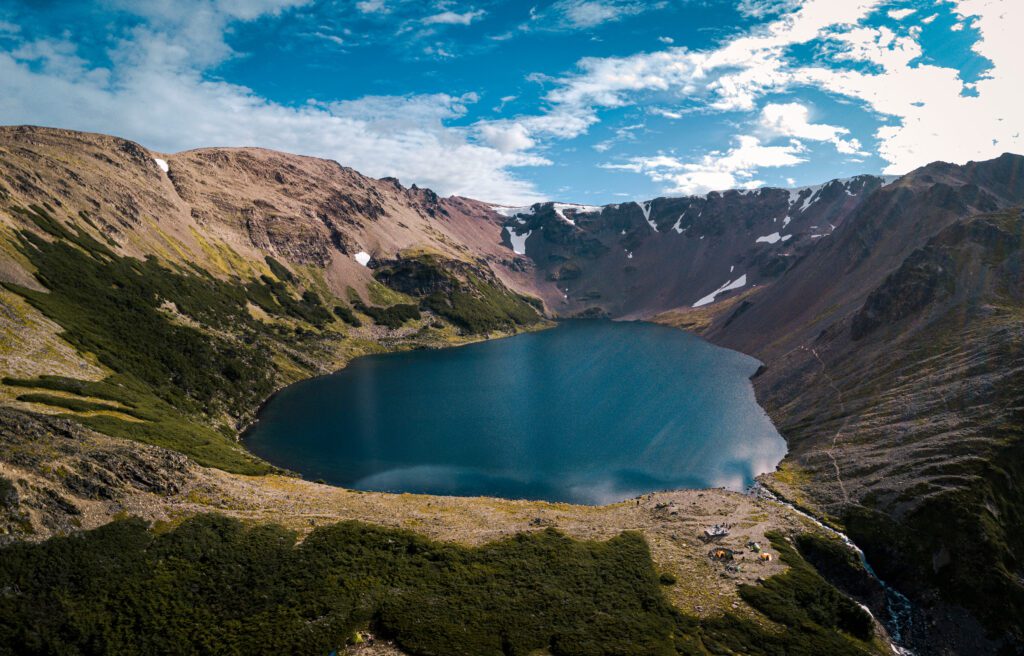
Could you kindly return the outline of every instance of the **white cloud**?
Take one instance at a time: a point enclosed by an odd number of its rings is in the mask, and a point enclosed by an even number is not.
[[[895,20],[901,20],[913,14],[918,10],[910,8],[904,8],[902,9],[893,9],[888,11],[887,14],[889,17]]]
[[[554,11],[562,14],[573,27],[580,28],[591,28],[606,22],[619,20],[625,16],[639,14],[645,10],[643,3],[635,2],[617,2],[613,0],[560,0],[551,7]]]
[[[851,60],[870,63],[882,69],[880,73],[866,73],[853,70],[836,71],[818,67],[808,67],[797,70],[796,79],[866,103],[876,111],[897,118],[896,124],[881,127],[875,134],[880,143],[879,155],[888,162],[885,173],[901,173],[934,160],[958,162],[991,158],[1003,152],[1024,150],[1024,140],[1013,110],[1024,103],[1024,90],[1019,83],[1024,77],[1024,60],[1020,59],[1016,44],[1024,24],[1024,4],[1014,0],[955,0],[957,11],[973,22],[981,37],[973,46],[974,51],[991,62],[993,66],[980,81],[970,87],[963,82],[957,70],[919,62],[922,49],[913,36],[897,37],[886,29],[861,28],[843,36]],[[974,95],[963,93],[973,87]]]
[[[503,153],[513,153],[527,150],[533,148],[535,144],[534,140],[529,137],[529,132],[524,125],[513,122],[501,122],[495,121],[493,122],[479,124],[478,129],[484,141]]]
[[[389,10],[384,0],[362,0],[356,3],[356,8],[362,13],[387,13]]]
[[[443,24],[452,25],[469,25],[476,20],[483,17],[486,13],[483,9],[459,13],[450,11],[446,11],[423,18],[421,21],[424,25]]]
[[[763,18],[767,16],[774,16],[787,11],[790,11],[799,5],[799,0],[740,0],[737,6],[737,10],[742,14],[752,18]]]
[[[963,25],[972,25],[981,35],[973,50],[993,63],[991,70],[976,83],[965,84],[958,69],[940,66],[923,59],[919,24],[899,34],[888,28],[866,26],[864,20],[885,9],[883,0],[799,0],[780,2],[750,0],[739,7],[751,16],[782,15],[767,24],[701,52],[677,47],[623,57],[585,58],[578,61],[578,72],[561,78],[546,96],[554,111],[578,116],[576,137],[598,121],[600,110],[646,104],[676,97],[681,108],[706,113],[763,112],[766,95],[794,92],[811,87],[855,101],[869,111],[894,118],[871,135],[879,142],[877,154],[887,162],[886,173],[901,173],[934,160],[963,161],[993,157],[1006,150],[1024,150],[1019,123],[1011,114],[1012,108],[1024,105],[1024,60],[1015,52],[1014,41],[1024,29],[1024,4],[1018,0],[950,0]],[[841,154],[865,156],[863,145],[843,127],[811,123],[806,116],[795,115],[792,106],[790,114],[764,118],[779,135],[831,142]],[[791,54],[793,46],[811,43],[824,46],[816,61],[799,63]],[[895,9],[892,15],[903,20],[912,14]],[[719,182],[728,178],[717,169],[712,170]]]
[[[810,111],[805,105],[793,102],[791,103],[771,103],[763,106],[759,119],[759,126],[768,136],[794,137],[800,139],[828,142],[832,143],[841,154],[864,154],[860,142],[854,138],[844,138],[850,132],[846,128],[825,124],[815,124],[810,122]]]
[[[713,151],[694,161],[683,161],[674,157],[664,155],[632,158],[623,164],[603,164],[602,168],[623,170],[646,174],[651,180],[666,185],[664,192],[691,195],[734,188],[755,188],[763,185],[764,181],[754,178],[760,168],[793,166],[805,162],[803,146],[796,140],[782,146],[766,146],[756,137],[748,134],[736,137],[736,145],[725,152]]]
[[[670,45],[674,43],[674,39],[672,37],[664,36],[659,36],[658,39],[659,42]]]

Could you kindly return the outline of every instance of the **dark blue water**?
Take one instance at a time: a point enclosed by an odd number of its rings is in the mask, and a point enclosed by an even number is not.
[[[720,348],[678,330],[650,324],[575,320],[550,330],[450,349],[361,357],[336,374],[299,383],[282,391],[267,404],[245,441],[251,450],[271,462],[314,478],[354,489],[604,503],[668,488],[746,487],[758,473],[772,470],[785,453],[785,444],[755,400],[749,378],[759,364],[754,358]]]

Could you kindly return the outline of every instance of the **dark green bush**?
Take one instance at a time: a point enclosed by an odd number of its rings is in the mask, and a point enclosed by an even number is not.
[[[363,306],[362,311],[373,319],[375,323],[394,329],[399,327],[407,321],[421,319],[421,314],[417,306],[410,304],[398,304],[383,308],[374,306]]]
[[[38,544],[20,544],[0,551],[0,589],[17,591],[0,596],[0,645],[17,646],[20,653],[176,653],[323,654],[341,647],[354,631],[369,624],[393,638],[409,653],[484,656],[549,649],[555,654],[673,654],[674,615],[658,589],[646,545],[638,535],[627,534],[603,543],[574,541],[552,531],[525,535],[473,549],[433,542],[407,532],[348,522],[316,530],[298,547],[293,533],[272,525],[247,528],[237,521],[217,516],[199,516],[159,536],[137,520],[119,521],[91,532]]]
[[[268,255],[264,257],[267,264],[274,276],[283,282],[295,282],[296,279],[289,269],[288,269],[276,259]]]
[[[333,312],[344,322],[354,327],[362,327],[362,322],[348,306],[342,305],[334,306]]]

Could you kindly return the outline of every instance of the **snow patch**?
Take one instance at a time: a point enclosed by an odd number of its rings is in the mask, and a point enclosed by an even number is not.
[[[517,234],[513,226],[506,225],[505,229],[508,233],[513,252],[518,255],[526,255],[526,241],[532,233],[532,231],[527,231],[524,235]]]
[[[166,173],[169,172],[169,166],[166,160],[158,158],[154,158],[155,162],[162,171]]]
[[[575,226],[575,221],[564,214],[564,210],[571,209],[575,210],[576,215],[599,213],[603,212],[603,207],[597,206],[591,206],[568,203],[553,203],[553,209],[560,218],[571,225]]]
[[[683,218],[685,214],[681,214],[677,220],[671,228],[678,234],[683,234],[687,228],[681,228],[680,225]]]
[[[786,216],[783,220],[783,228],[784,228],[791,222],[791,218],[788,216]]]
[[[755,243],[763,243],[774,244],[778,242],[782,238],[779,232],[775,232],[768,235],[763,236],[759,237],[755,240]]]
[[[710,294],[700,299],[691,306],[696,308],[715,302],[716,296],[724,292],[744,287],[748,281],[745,273],[735,280],[727,282],[719,288]]]
[[[635,201],[642,211],[645,220],[654,232],[659,232],[656,223],[651,220],[650,217],[652,201],[638,202]]]
[[[371,259],[371,255],[364,251],[360,251],[354,255],[354,259],[362,266],[366,267]]]
[[[492,209],[498,214],[508,218],[513,218],[525,214],[534,214],[535,212],[533,206],[514,207],[508,206],[492,205]]]

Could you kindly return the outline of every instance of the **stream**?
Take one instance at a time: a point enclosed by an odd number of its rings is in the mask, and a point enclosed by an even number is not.
[[[908,598],[882,580],[867,560],[863,551],[845,534],[826,525],[813,516],[782,499],[759,483],[754,483],[747,492],[754,496],[771,500],[787,507],[796,513],[808,519],[829,533],[839,538],[845,545],[856,553],[866,572],[879,584],[885,595],[888,618],[882,622],[888,632],[891,639],[890,647],[897,656],[914,656],[914,652],[902,644],[912,625],[913,606]],[[870,615],[870,609],[865,608]]]

